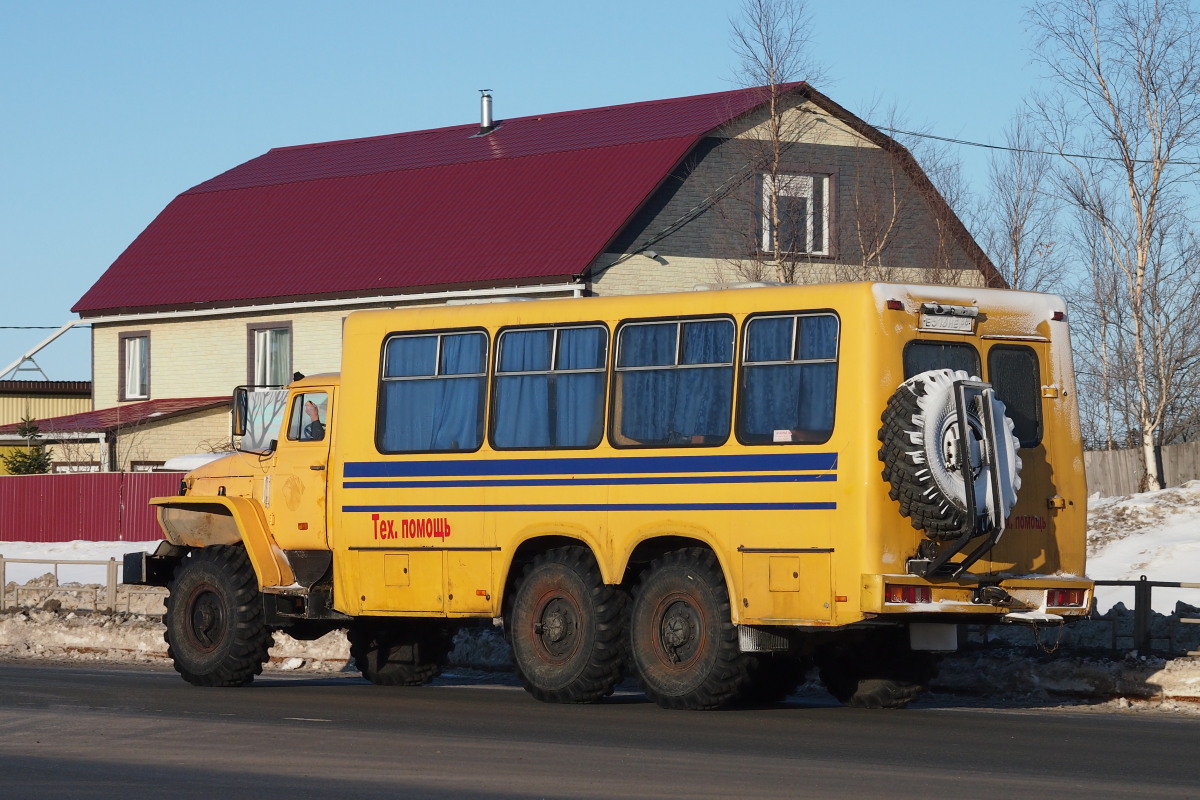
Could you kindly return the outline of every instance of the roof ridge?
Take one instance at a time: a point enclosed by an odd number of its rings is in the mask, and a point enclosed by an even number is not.
[[[539,113],[496,120],[496,128],[507,122],[511,123],[532,120],[540,120],[550,117],[558,118],[595,113],[617,109],[632,109],[657,105],[690,102],[714,98],[720,95],[734,95],[769,89],[769,86],[757,86],[677,97],[672,97],[568,110]],[[269,148],[268,153],[313,149],[357,143],[379,141],[448,132],[461,128],[466,131],[479,129],[478,123],[473,122],[409,131],[403,131],[372,136],[358,137],[275,147]],[[785,92],[803,84],[802,80],[779,85],[780,91]]]

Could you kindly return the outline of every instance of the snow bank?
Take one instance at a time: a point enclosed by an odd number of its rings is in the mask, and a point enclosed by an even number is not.
[[[1192,481],[1180,487],[1122,497],[1102,498],[1095,496],[1089,499],[1088,576],[1094,579],[1115,580],[1138,580],[1144,575],[1150,581],[1200,583],[1200,481]],[[1152,593],[1153,607],[1158,613],[1171,614],[1178,602],[1200,607],[1200,589],[1177,589],[1155,588]],[[1104,612],[1117,603],[1133,608],[1133,587],[1096,587],[1097,611]]]

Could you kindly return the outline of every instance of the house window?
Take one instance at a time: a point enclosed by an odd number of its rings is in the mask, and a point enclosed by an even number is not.
[[[150,353],[148,332],[132,332],[119,335],[119,367],[121,384],[120,401],[149,399],[149,382],[150,372],[149,367]]]
[[[256,386],[283,386],[289,383],[292,372],[292,332],[290,323],[276,324],[254,324],[248,326],[249,344],[249,384]]]
[[[773,252],[778,241],[779,251],[794,254],[829,255],[829,177],[824,175],[788,174],[786,175],[763,175],[762,220],[762,246],[764,251]],[[772,220],[772,196],[778,194],[778,231]]]

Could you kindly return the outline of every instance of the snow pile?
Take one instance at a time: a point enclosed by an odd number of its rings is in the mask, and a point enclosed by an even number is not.
[[[1191,481],[1180,487],[1123,497],[1089,498],[1088,576],[1094,579],[1115,580],[1138,580],[1144,575],[1150,581],[1200,583],[1200,481]],[[1165,615],[1174,612],[1178,602],[1200,607],[1200,589],[1179,589],[1155,588],[1152,592],[1154,610]],[[1133,587],[1096,587],[1097,610],[1103,612],[1118,603],[1133,608]]]

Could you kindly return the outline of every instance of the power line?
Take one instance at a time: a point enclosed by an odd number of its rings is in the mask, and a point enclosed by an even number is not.
[[[968,146],[1002,151],[1054,156],[1065,158],[1073,158],[1124,163],[1125,160],[1118,157],[1031,149],[997,145],[953,138],[875,125],[878,130],[909,136],[936,140],[963,146]],[[1200,162],[1192,161],[1183,161],[1167,160],[1159,162],[1166,165],[1189,166],[1200,166]],[[1131,159],[1134,164],[1152,164],[1157,162],[1151,159]]]
[[[0,330],[57,330],[62,326],[0,326]],[[73,326],[73,328],[77,328],[90,327],[90,324],[81,324]]]
[[[891,133],[946,142],[953,144],[1001,151],[1091,160],[1125,163],[1125,160],[1117,157],[1022,148],[978,142],[926,133],[893,128],[867,122],[875,129]],[[1165,165],[1186,166],[1200,166],[1199,161],[1187,161],[1168,160],[1160,162]],[[1134,164],[1155,164],[1153,159],[1131,159]],[[830,114],[808,110],[807,113],[832,119],[837,118]]]

